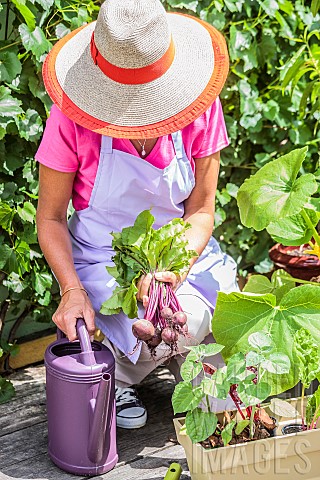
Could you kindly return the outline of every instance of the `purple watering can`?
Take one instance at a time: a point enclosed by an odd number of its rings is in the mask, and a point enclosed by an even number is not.
[[[107,347],[97,341],[91,342],[83,319],[78,319],[76,325],[79,342],[70,342],[65,338],[61,338],[49,345],[45,353],[48,430],[48,450],[50,458],[59,468],[72,473],[82,475],[95,475],[105,473],[114,467],[118,459],[116,442],[115,396],[114,375],[115,364],[113,355]]]

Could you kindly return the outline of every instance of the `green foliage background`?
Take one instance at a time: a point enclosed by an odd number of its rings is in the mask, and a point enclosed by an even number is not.
[[[231,63],[230,74],[221,96],[224,108],[231,144],[222,154],[222,165],[217,202],[215,234],[224,248],[237,260],[240,272],[244,274],[251,269],[266,273],[271,267],[267,252],[271,242],[267,232],[258,233],[241,226],[235,199],[238,188],[248,176],[271,159],[294,148],[309,145],[308,161],[304,164],[306,171],[313,171],[318,161],[319,132],[320,52],[319,42],[320,18],[318,13],[319,1],[305,2],[301,1],[277,0],[166,0],[165,5],[168,10],[172,9],[200,16],[224,33],[228,41]],[[18,319],[18,323],[7,335],[12,342],[21,321],[31,316],[35,319],[49,321],[58,301],[58,289],[37,244],[35,225],[35,209],[38,189],[37,172],[34,156],[42,134],[51,103],[44,90],[41,75],[42,62],[53,43],[71,30],[95,19],[100,5],[99,1],[55,0],[9,0],[1,2],[0,21],[0,287],[0,328],[6,312]]]

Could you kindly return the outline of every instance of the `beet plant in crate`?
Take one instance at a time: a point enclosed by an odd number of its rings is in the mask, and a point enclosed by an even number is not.
[[[238,352],[229,358],[226,366],[216,368],[205,362],[206,357],[212,356],[224,350],[224,346],[219,344],[201,345],[194,347],[187,347],[191,350],[181,368],[181,375],[184,381],[176,385],[172,400],[174,412],[179,413],[187,412],[184,427],[186,433],[194,443],[201,442],[205,448],[218,447],[236,443],[242,443],[272,436],[275,425],[274,419],[270,417],[261,405],[271,394],[272,389],[267,379],[268,373],[284,376],[290,371],[290,360],[288,356],[275,350],[275,346],[269,336],[263,333],[255,332],[248,337],[249,348],[246,353]],[[211,408],[211,397],[221,400],[226,400],[229,396],[234,402],[234,411],[224,411],[222,415],[217,415]]]

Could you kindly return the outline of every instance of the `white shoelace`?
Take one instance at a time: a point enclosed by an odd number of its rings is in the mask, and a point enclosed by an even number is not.
[[[125,388],[116,387],[116,392],[115,390],[116,396],[116,402],[117,406],[119,406],[126,403],[134,403],[137,399],[137,397],[134,389],[129,387]]]

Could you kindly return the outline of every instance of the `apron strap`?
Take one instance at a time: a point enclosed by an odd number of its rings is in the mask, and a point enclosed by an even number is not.
[[[171,135],[173,142],[174,147],[177,159],[186,159],[187,157],[184,147],[182,137],[181,131],[180,130],[178,131],[171,134]]]
[[[101,148],[101,153],[111,154],[113,149],[112,146],[112,141],[113,141],[112,137],[102,135]]]

